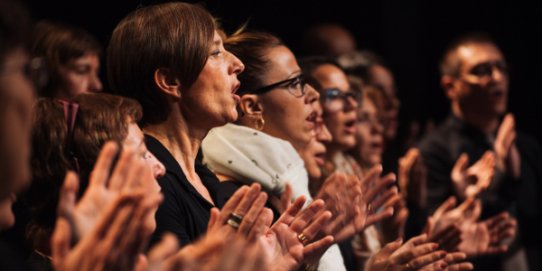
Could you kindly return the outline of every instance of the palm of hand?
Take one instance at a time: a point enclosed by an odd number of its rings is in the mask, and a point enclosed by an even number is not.
[[[465,253],[470,256],[475,256],[483,253],[488,250],[490,239],[490,235],[489,231],[487,227],[484,223],[466,223],[462,228],[462,240],[463,240],[459,246],[459,250]]]
[[[268,261],[268,263],[273,263],[273,270],[280,271],[295,270],[301,263],[303,259],[303,244],[298,239],[296,233],[283,223],[277,223],[267,231],[267,233],[261,236],[259,240]]]
[[[118,193],[114,191],[109,190],[102,186],[89,186],[84,195],[74,208],[72,223],[75,225],[76,235],[80,237],[84,236],[89,233],[96,223],[103,211],[106,205],[111,202]]]

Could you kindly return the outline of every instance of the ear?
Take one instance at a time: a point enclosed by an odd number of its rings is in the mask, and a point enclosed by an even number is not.
[[[260,97],[257,96],[259,95],[253,94],[246,94],[242,96],[241,95],[241,100],[239,106],[245,115],[250,117],[254,117],[261,116],[263,113],[263,108]]]
[[[456,79],[453,77],[449,75],[443,75],[440,80],[441,86],[445,92],[445,95],[451,100],[456,100],[457,96],[456,85]]]
[[[179,80],[173,73],[170,69],[166,68],[158,68],[154,73],[154,82],[163,93],[167,95],[176,99],[181,99],[181,90],[180,92],[181,85]]]

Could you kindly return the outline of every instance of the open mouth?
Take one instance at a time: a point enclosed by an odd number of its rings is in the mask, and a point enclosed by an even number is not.
[[[349,133],[354,133],[355,131],[355,127],[356,121],[355,119],[350,121],[345,122],[345,130]]]
[[[314,155],[314,158],[317,164],[317,165],[321,167],[324,166],[325,162],[325,152],[321,152],[323,153],[318,153]]]
[[[306,119],[307,121],[312,122],[316,122],[317,116],[317,114],[314,110],[313,113],[312,111],[310,115],[309,113],[309,115]]]
[[[235,94],[238,90],[240,88],[240,84],[239,82],[235,84],[232,90],[232,94]]]

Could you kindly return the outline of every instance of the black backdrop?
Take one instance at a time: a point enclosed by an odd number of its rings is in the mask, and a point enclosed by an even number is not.
[[[295,51],[299,51],[302,32],[310,25],[321,22],[337,22],[348,28],[355,36],[360,48],[373,50],[382,55],[395,74],[403,109],[402,116],[441,120],[447,115],[448,104],[438,84],[437,60],[444,46],[453,38],[466,32],[483,31],[492,35],[503,50],[511,67],[511,81],[510,110],[516,114],[519,129],[528,132],[542,141],[542,97],[541,93],[542,67],[542,6],[534,1],[488,0],[453,1],[389,0],[336,0],[321,2],[311,1],[226,0],[201,2],[216,16],[220,18],[226,30],[231,31],[248,20],[249,27],[269,31],[278,35]],[[76,1],[67,2],[56,0],[43,1],[27,0],[27,4],[35,19],[48,19],[62,21],[80,26],[91,32],[106,46],[112,30],[119,20],[137,7],[139,1],[112,0]]]

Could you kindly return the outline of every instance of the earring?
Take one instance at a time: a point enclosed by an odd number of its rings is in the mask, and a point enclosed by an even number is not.
[[[265,119],[264,121],[263,117],[261,117],[255,120],[255,126],[257,130],[262,131],[264,127],[265,123]]]

